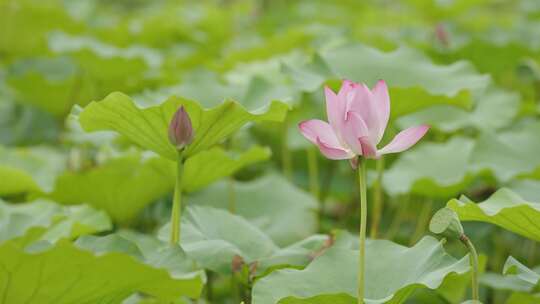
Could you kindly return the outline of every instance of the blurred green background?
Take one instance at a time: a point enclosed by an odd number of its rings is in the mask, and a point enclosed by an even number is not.
[[[343,77],[373,85],[377,79],[385,79],[390,87],[392,118],[385,141],[405,127],[421,123],[433,125],[427,137],[410,151],[369,164],[370,204],[369,231],[372,236],[411,246],[425,234],[430,217],[450,199],[464,194],[478,203],[505,186],[529,201],[540,202],[540,0],[453,0],[365,1],[273,0],[261,1],[24,0],[0,0],[0,197],[14,204],[36,198],[48,198],[62,204],[88,203],[108,212],[117,226],[150,233],[167,220],[172,186],[168,164],[155,157],[149,165],[139,149],[124,138],[107,133],[84,134],[76,119],[82,107],[117,90],[130,95],[141,108],[159,104],[173,94],[198,101],[205,107],[216,106],[226,99],[234,99],[251,111],[279,99],[292,108],[284,124],[266,123],[243,129],[221,146],[237,154],[254,144],[271,147],[272,158],[236,172],[234,177],[190,194],[188,202],[204,204],[226,197],[226,182],[246,184],[237,200],[261,201],[256,209],[272,214],[271,220],[282,219],[273,237],[282,246],[314,233],[327,233],[335,229],[358,229],[356,183],[348,163],[325,160],[297,131],[297,122],[311,118],[325,118],[322,85],[337,89]],[[511,254],[532,269],[540,264],[540,251],[538,243],[486,223],[468,223],[464,226],[486,260],[485,272],[493,274],[484,278],[482,292],[485,303],[528,303],[507,301],[516,291],[495,282],[507,257]],[[409,303],[451,303],[434,292],[418,292]],[[286,190],[254,196],[261,188],[248,183],[266,177],[268,185]],[[141,178],[121,190],[108,182],[134,173]],[[113,204],[92,192],[97,188],[114,193]],[[458,244],[449,243],[447,247],[455,256],[466,253]],[[380,220],[376,218],[374,200],[384,202]],[[112,171],[93,179],[92,174],[114,167]],[[385,168],[384,176],[377,176],[377,165]],[[293,206],[296,200],[308,202],[303,207]],[[218,290],[217,301],[227,301],[227,292],[220,298]],[[375,198],[378,188],[383,190],[382,198]]]

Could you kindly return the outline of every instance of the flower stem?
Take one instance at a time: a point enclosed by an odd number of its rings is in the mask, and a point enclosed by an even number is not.
[[[478,273],[478,255],[476,250],[474,246],[470,240],[467,236],[463,234],[460,238],[461,242],[468,248],[469,252],[469,257],[472,270],[472,276],[471,280],[472,286],[472,301],[479,301],[479,296]]]
[[[360,222],[359,245],[359,257],[358,280],[358,304],[364,304],[365,279],[365,253],[366,231],[367,214],[367,210],[366,167],[365,161],[359,158],[357,171],[358,175],[360,194]]]
[[[378,229],[380,223],[381,215],[382,217],[383,201],[382,182],[384,167],[384,158],[382,157],[376,160],[376,166],[377,178],[373,190],[374,194],[373,196],[374,200],[372,220],[371,224],[370,233],[370,238],[374,239],[377,237]]]
[[[171,214],[171,227],[170,244],[173,245],[179,243],[180,239],[181,228],[180,221],[181,217],[182,201],[182,188],[183,166],[183,156],[182,151],[179,151],[177,161],[177,169],[175,189],[174,193],[173,204]]]

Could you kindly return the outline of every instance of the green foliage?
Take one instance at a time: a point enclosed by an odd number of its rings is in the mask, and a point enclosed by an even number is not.
[[[459,234],[455,213],[463,223],[468,236],[481,254],[481,302],[487,304],[538,304],[540,198],[540,105],[540,6],[536,0],[493,1],[487,0],[422,1],[226,0],[206,1],[0,0],[0,303],[193,303],[192,297],[206,303],[356,303],[357,237],[346,232],[359,230],[357,184],[348,162],[325,159],[298,131],[298,122],[312,118],[326,119],[323,86],[338,90],[343,77],[372,86],[380,78],[388,83],[392,112],[381,147],[402,129],[419,124],[432,125],[426,136],[408,151],[368,162],[368,258],[367,289],[368,303],[469,303],[470,275],[464,247],[449,239],[445,249],[434,238],[424,236],[430,229],[438,233],[452,226]],[[195,141],[184,152],[181,246],[167,244],[153,235],[170,220],[176,173],[177,152],[167,137],[171,117],[181,104],[186,107],[195,128]],[[165,227],[160,237],[169,239]]]
[[[143,209],[174,189],[175,169],[174,163],[164,158],[151,156],[147,157],[140,153],[133,153],[111,159],[100,165],[87,170],[63,172],[57,179],[53,191],[46,195],[56,201],[66,204],[77,204],[86,203],[105,211],[118,223],[125,224],[132,222]],[[198,154],[188,159],[185,165],[185,179],[184,190],[188,192],[197,190],[219,179],[233,174],[240,169],[248,165],[265,160],[269,157],[270,153],[267,149],[255,146],[237,157],[232,157],[220,148],[216,147]]]
[[[428,194],[432,197],[447,197],[459,192],[462,188],[466,187],[470,180],[466,170],[470,156],[474,147],[474,142],[467,138],[456,136],[444,143],[427,143],[413,149],[401,157],[385,172],[383,184],[387,192],[394,195],[411,191],[420,194]],[[451,153],[458,150],[462,153]]]
[[[119,245],[114,242],[107,244],[108,249],[101,248],[101,253],[88,244],[76,245],[62,239],[57,243],[46,248],[36,248],[31,251],[27,251],[10,242],[0,245],[0,255],[3,266],[0,272],[0,281],[5,287],[2,291],[2,296],[6,303],[15,303],[21,301],[31,301],[41,303],[84,303],[109,302],[118,303],[135,292],[142,292],[159,299],[171,301],[181,296],[198,297],[202,287],[202,280],[199,274],[195,273],[181,276],[177,273],[173,274],[164,269],[155,268],[140,261],[127,253],[109,249]]]
[[[237,156],[230,156],[222,149],[216,147],[200,153],[190,158],[186,162],[184,172],[186,181],[183,185],[184,191],[191,192],[199,190],[217,180],[224,177],[232,175],[240,169],[247,166],[270,159],[271,153],[269,149],[256,146]]]
[[[102,232],[110,230],[112,225],[106,213],[94,209],[85,205],[63,207],[50,201],[42,200],[21,204],[13,205],[0,201],[0,227],[2,227],[0,234],[0,242],[18,238],[24,239],[25,235],[29,235],[31,239],[38,239],[53,242],[63,238],[73,239],[82,235]]]
[[[57,178],[54,189],[48,196],[55,201],[66,204],[78,204],[85,203],[106,211],[116,222],[126,223],[134,219],[143,208],[169,192],[174,186],[174,164],[167,160],[156,157],[145,158],[139,154],[132,154],[112,159],[99,166],[79,172],[66,171]]]
[[[509,130],[499,132],[487,131],[481,132],[476,139],[459,136],[454,136],[444,143],[427,143],[410,151],[397,160],[385,174],[384,179],[384,186],[391,195],[406,193],[410,191],[426,196],[447,198],[458,193],[470,184],[472,177],[479,176],[487,173],[500,181],[508,181],[521,174],[532,173],[540,164],[540,160],[537,156],[540,151],[540,146],[535,138],[540,130],[540,125],[536,123],[523,123]]]
[[[514,276],[521,282],[522,286],[529,291],[533,291],[537,292],[540,287],[540,274],[528,268],[522,264],[514,258],[510,256],[505,263],[503,271],[504,275]]]
[[[491,223],[536,241],[540,240],[540,228],[537,223],[540,221],[540,204],[525,201],[521,197],[509,190],[504,188],[499,190],[484,202],[477,204],[464,196],[459,199],[453,199],[448,202],[447,206],[455,211],[462,221],[479,221]]]
[[[182,237],[181,244],[187,255],[197,261],[202,267],[219,273],[228,274],[233,271],[232,267],[235,256],[241,257],[242,261],[247,264],[257,263],[257,273],[266,271],[270,267],[276,267],[276,265],[285,265],[289,267],[299,267],[307,265],[311,259],[311,255],[322,248],[326,237],[322,236],[317,236],[280,249],[267,235],[245,219],[241,217],[216,208],[193,206],[188,208],[181,224]],[[160,230],[160,239],[167,239],[170,232],[170,224]]]
[[[423,54],[408,48],[400,48],[392,52],[386,53],[361,45],[351,45],[329,51],[322,56],[328,61],[328,65],[342,78],[355,79],[372,85],[379,79],[383,79],[391,85],[390,95],[393,101],[393,110],[392,115],[397,116],[415,111],[421,108],[438,103],[446,103],[470,108],[473,104],[472,93],[484,90],[490,80],[488,76],[478,74],[471,65],[465,62],[457,62],[447,66],[439,66],[432,64]]]
[[[121,93],[112,93],[103,100],[89,104],[80,115],[80,121],[83,128],[87,131],[113,130],[123,135],[133,142],[146,149],[151,150],[171,160],[176,160],[176,150],[169,142],[167,135],[168,126],[173,114],[181,105],[185,106],[192,122],[195,134],[194,140],[185,151],[185,157],[189,157],[207,149],[218,143],[247,123],[253,121],[283,121],[287,111],[287,106],[279,102],[273,102],[267,110],[263,110],[253,113],[248,112],[240,105],[233,101],[227,101],[216,107],[208,110],[204,109],[196,102],[174,97],[170,98],[161,105],[142,109],[136,106],[129,97]]]
[[[426,237],[413,247],[407,248],[385,240],[376,240],[368,242],[366,260],[370,261],[366,266],[366,276],[372,279],[366,280],[366,299],[371,303],[402,303],[416,288],[423,287],[435,289],[443,282],[445,278],[453,273],[463,273],[469,270],[467,259],[457,260],[446,254],[438,241],[430,237]],[[256,283],[253,293],[253,304],[273,303],[355,303],[356,288],[357,251],[349,248],[335,245],[303,270],[279,270],[260,280]]]
[[[271,238],[277,244],[281,246],[289,245],[303,239],[316,232],[316,213],[317,203],[315,199],[304,191],[294,186],[280,175],[271,174],[262,178],[247,182],[222,182],[214,184],[203,191],[190,196],[188,200],[190,204],[203,205],[230,210],[248,220]]]
[[[65,160],[61,152],[54,148],[50,147],[14,148],[10,148],[0,147],[0,179],[3,181],[0,184],[0,196],[19,194],[42,189],[49,191],[53,189],[55,177],[66,167]]]
[[[476,106],[473,111],[469,112],[455,107],[443,105],[430,107],[426,109],[401,118],[397,121],[399,126],[403,128],[410,126],[419,121],[425,122],[438,129],[445,132],[451,132],[472,127],[479,130],[495,130],[507,126],[515,117],[518,111],[519,97],[517,94],[495,89],[491,89],[477,98]]]

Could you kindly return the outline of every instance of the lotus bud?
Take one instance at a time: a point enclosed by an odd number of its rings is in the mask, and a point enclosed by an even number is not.
[[[168,132],[169,140],[178,150],[182,150],[186,146],[190,144],[193,138],[193,130],[191,120],[188,114],[185,110],[183,106],[181,106],[174,115],[170,123]]]
[[[432,219],[430,223],[429,228],[432,233],[445,235],[445,236],[461,240],[465,236],[464,231],[458,216],[452,209],[445,207],[436,212]]]

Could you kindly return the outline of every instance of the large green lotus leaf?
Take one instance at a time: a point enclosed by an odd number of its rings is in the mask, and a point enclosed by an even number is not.
[[[503,269],[503,274],[489,273],[483,274],[480,278],[481,284],[485,285],[497,290],[506,290],[513,291],[517,294],[536,292],[538,291],[540,280],[540,267],[530,269],[511,256],[506,259]],[[517,295],[512,297],[518,297]]]
[[[64,129],[62,135],[63,140],[70,145],[88,148],[94,147],[100,150],[116,150],[115,144],[122,140],[116,140],[119,138],[118,134],[113,131],[90,132],[85,132],[79,122],[79,114],[83,111],[82,107],[76,105],[72,107],[70,114],[66,117]]]
[[[494,79],[508,87],[518,87],[522,85],[520,80],[515,73],[517,68],[522,62],[524,58],[538,58],[538,49],[531,48],[523,45],[526,41],[524,28],[516,31],[498,30],[493,28],[490,36],[483,33],[471,39],[465,44],[450,52],[441,56],[449,60],[454,60],[457,58],[470,60],[482,73],[489,73]],[[514,41],[503,41],[500,36],[508,34],[513,35]],[[530,37],[529,42],[537,41],[536,37]],[[531,24],[530,28],[534,29],[536,27]],[[490,56],[485,56],[488,52]]]
[[[271,237],[276,244],[283,246],[291,244],[307,237],[317,231],[317,221],[316,216],[317,202],[313,197],[301,189],[293,185],[280,175],[272,174],[249,182],[223,182],[217,183],[200,192],[190,195],[188,199],[189,204],[210,206],[223,209],[231,209],[231,198],[235,213],[243,217]]]
[[[511,256],[509,256],[506,261],[503,268],[504,280],[500,280],[504,282],[501,286],[505,289],[514,291],[505,303],[508,304],[534,304],[540,302],[540,268],[530,269]]]
[[[79,171],[66,171],[58,177],[53,191],[46,196],[65,204],[76,204],[87,203],[95,207],[106,211],[116,222],[124,224],[133,220],[145,207],[173,191],[175,178],[175,163],[164,158],[152,156],[148,157],[140,153],[132,153],[108,160],[102,164],[87,170]],[[195,191],[221,178],[233,174],[245,166],[268,159],[270,155],[270,150],[258,146],[254,147],[237,156],[230,155],[221,148],[215,147],[191,157],[186,161],[184,169],[184,191]]]
[[[78,70],[75,64],[70,58],[62,57],[55,58],[35,58],[20,60],[11,65],[6,80],[7,85],[12,89],[15,101],[34,106],[55,116],[62,117],[69,113],[72,105],[77,104],[85,105],[94,95],[93,89],[90,85],[87,78]]]
[[[0,11],[0,27],[2,31],[0,38],[0,52],[7,55],[26,56],[41,54],[47,50],[46,38],[48,32],[54,29],[61,28],[68,30],[79,30],[83,28],[83,24],[77,22],[71,18],[65,9],[62,1],[56,0],[41,1],[37,2],[29,0],[14,1],[1,1],[2,8]]]
[[[196,191],[223,177],[231,175],[240,169],[249,165],[269,159],[271,155],[271,151],[267,148],[255,146],[235,157],[229,154],[219,147],[215,147],[209,150],[200,152],[186,161],[184,171],[185,177],[183,187],[183,191],[190,192]]]
[[[10,195],[38,191],[41,189],[48,191],[52,190],[57,175],[64,170],[66,163],[64,155],[58,150],[53,148],[42,146],[35,146],[30,148],[12,148],[0,147],[0,182],[0,196]]]
[[[148,104],[151,105],[156,105],[156,101],[164,100],[172,95],[177,94],[189,99],[199,101],[205,107],[213,107],[218,105],[224,100],[230,99],[237,100],[241,100],[242,94],[245,89],[243,86],[229,84],[225,82],[215,73],[204,70],[196,70],[191,73],[187,74],[185,79],[178,84],[170,86],[166,86],[153,90],[147,90],[133,97],[137,104],[142,105]]]
[[[388,53],[360,44],[352,44],[328,49],[316,54],[308,61],[297,55],[296,60],[280,59],[273,60],[282,64],[281,73],[276,75],[272,74],[272,79],[276,78],[281,79],[279,87],[291,89],[302,92],[312,92],[320,89],[321,85],[330,80],[346,78],[356,81],[360,81],[373,85],[378,79],[385,79],[389,85],[392,102],[392,117],[398,117],[437,104],[447,104],[468,109],[472,107],[474,93],[482,92],[489,83],[489,77],[476,72],[471,64],[461,61],[447,66],[435,64],[428,58],[416,50],[404,47]],[[269,66],[270,70],[275,70],[275,66]],[[288,93],[294,99],[294,94]]]
[[[11,96],[4,95],[6,87],[2,85],[0,79],[0,146],[3,145],[9,146],[37,144],[54,141],[58,137],[60,129],[57,120],[51,115],[34,107],[21,105],[12,100]]]
[[[142,256],[149,263],[155,266],[165,267],[170,270],[173,270],[179,273],[188,273],[193,271],[194,261],[186,257],[185,252],[179,247],[171,247],[168,242],[164,242],[156,238],[156,237],[130,230],[120,230],[115,235],[111,235],[103,238],[86,237],[85,243],[90,244],[95,248],[98,248],[105,244],[119,240],[128,240],[131,245],[137,248],[136,252]],[[124,246],[124,248],[128,248],[128,246]]]
[[[522,197],[527,200],[532,201],[540,202],[540,180],[536,179],[514,179],[509,185],[508,183],[508,188]]]
[[[279,100],[284,101],[290,104],[301,99],[300,92],[288,85],[283,83],[276,83],[259,76],[256,76],[252,78],[247,86],[245,94],[242,99],[242,104],[249,108],[259,107],[273,100]]]
[[[168,141],[168,126],[174,113],[183,104],[191,119],[195,134],[194,140],[183,154],[188,157],[205,150],[220,142],[247,123],[261,121],[283,121],[289,106],[280,102],[272,102],[268,108],[253,112],[248,112],[240,105],[233,101],[226,101],[216,107],[209,109],[204,109],[196,102],[175,97],[171,97],[161,105],[142,109],[136,106],[127,95],[118,92],[109,94],[103,101],[93,102],[86,107],[80,115],[80,121],[83,128],[87,131],[113,130],[123,135],[133,142],[146,149],[151,150],[171,160],[176,160],[177,151]]]
[[[469,177],[466,171],[468,165],[468,161],[474,147],[474,141],[463,137],[454,137],[445,143],[424,143],[403,154],[385,173],[383,179],[383,185],[388,194],[394,195],[407,193],[411,191],[431,197],[448,197],[457,193],[469,183]]]
[[[413,247],[409,248],[384,240],[376,240],[368,242],[366,248],[366,302],[371,304],[380,303],[402,303],[415,290],[419,288],[427,288],[434,289],[439,287],[449,275],[466,273],[469,269],[468,258],[457,260],[446,253],[443,248],[441,243],[432,237],[425,237]],[[320,304],[341,303],[351,304],[356,303],[357,286],[358,252],[343,246],[334,246],[326,251],[323,255],[317,258],[303,270],[284,269],[275,271],[269,275],[257,281],[253,290],[253,304],[286,303],[316,303]]]
[[[407,302],[432,303],[437,303],[441,304],[446,303],[459,303],[465,296],[470,286],[470,272],[465,272],[467,273],[457,274],[453,273],[447,276],[441,284],[435,290],[425,289],[414,292],[414,296]],[[346,231],[338,231],[333,232],[333,246],[337,246],[341,247],[350,248],[357,250],[359,244],[357,235],[354,235]],[[479,261],[480,272],[482,273],[486,262],[486,256],[480,254]],[[303,304],[302,300],[293,299]],[[321,296],[321,300],[326,297]],[[371,242],[371,239],[366,242]]]
[[[12,239],[22,237],[32,229],[40,229],[39,233],[34,234],[32,238],[37,238],[53,242],[61,238],[75,238],[81,235],[106,231],[111,229],[112,225],[109,218],[104,212],[96,210],[86,205],[65,207],[46,200],[37,200],[32,202],[19,204],[9,204],[0,200],[0,243]]]
[[[399,118],[397,122],[402,129],[420,122],[425,123],[445,132],[451,132],[469,127],[473,127],[478,129],[495,130],[509,125],[517,113],[519,108],[519,96],[514,93],[492,88],[480,96],[477,101],[475,109],[471,112],[466,111],[456,107],[445,105],[434,106],[418,112]]]
[[[459,136],[453,137],[445,143],[422,143],[402,155],[385,173],[383,183],[386,191],[392,195],[407,193],[411,191],[425,196],[446,198],[456,194],[463,190],[466,185],[470,183],[471,177],[487,172],[493,175],[498,181],[506,182],[521,174],[532,173],[540,164],[540,142],[536,139],[540,131],[540,124],[533,122],[524,122],[516,125],[512,130],[501,131],[496,134],[492,131],[483,131],[475,140]]]
[[[466,221],[478,221],[490,223],[497,225],[505,229],[516,233],[533,240],[540,241],[540,203],[528,202],[513,192],[508,189],[502,188],[485,201],[478,204],[463,196],[459,199],[453,199],[448,202],[447,206],[457,212],[461,220]]]
[[[101,240],[82,238],[75,244],[65,240],[60,240],[56,244],[47,246],[32,246],[26,250],[9,241],[0,246],[0,282],[2,287],[0,294],[6,303],[41,303],[45,304],[80,303],[120,303],[133,293],[140,292],[165,301],[172,301],[182,296],[199,297],[203,283],[203,278],[199,272],[179,273],[175,270],[148,262],[134,244],[125,239],[117,238],[112,235]],[[180,249],[176,247],[176,254],[162,255],[167,259],[181,259]]]
[[[226,274],[231,272],[233,257],[240,256],[245,263],[258,263],[257,272],[263,272],[273,266],[283,265],[300,267],[309,263],[311,254],[322,247],[327,237],[316,236],[284,248],[279,248],[267,235],[245,219],[221,209],[197,206],[191,206],[186,209],[181,225],[181,245],[189,257],[193,258],[204,268]],[[170,232],[170,225],[168,224],[159,231],[160,239],[167,240]]]
[[[58,177],[53,191],[47,196],[54,200],[64,204],[77,204],[86,203],[96,208],[106,211],[115,222],[126,223],[134,219],[143,208],[170,192],[174,186],[174,162],[158,157],[145,157],[138,153],[133,153],[106,161],[104,164],[82,171],[66,171]]]
[[[304,66],[300,67],[291,64],[283,63],[281,67],[282,71],[290,78],[294,86],[306,92],[312,92],[320,88],[321,84],[325,82],[328,79],[335,77],[327,63],[317,52],[309,63],[308,61]]]
[[[319,74],[324,67],[321,67],[324,63],[319,56],[314,57],[313,63],[307,61],[308,57],[304,54],[299,52],[293,52],[286,55],[278,55],[264,61],[257,61],[239,65],[234,69],[225,74],[226,80],[233,86],[244,87],[245,91],[241,99],[243,105],[249,108],[260,106],[265,104],[269,101],[274,99],[285,101],[292,104],[298,105],[302,98],[301,92],[311,92],[319,89],[322,83],[328,78],[332,78],[334,74]]]
[[[242,256],[246,262],[251,263],[262,257],[270,256],[274,252],[279,249],[268,236],[244,219],[239,216],[231,214],[226,211],[218,209],[206,207],[191,206],[185,209],[185,214],[182,219],[181,230],[181,246],[189,256],[196,260],[203,267],[217,272],[224,273],[230,272],[234,255]],[[159,231],[160,239],[166,240],[170,232],[170,225],[168,224]]]
[[[467,293],[470,289],[471,283],[471,275],[468,271],[468,273],[458,274],[460,275],[454,274],[449,275],[437,289],[436,292],[428,292],[434,296],[440,299],[444,299],[446,303],[458,303],[466,298]],[[479,271],[481,275],[484,273],[487,260],[487,256],[480,254],[479,257]]]
[[[379,79],[383,79],[389,84],[392,101],[392,113],[394,117],[415,111],[421,108],[438,103],[450,104],[470,108],[473,104],[472,93],[484,91],[489,82],[489,76],[480,74],[474,70],[471,64],[461,61],[446,66],[433,64],[425,55],[411,48],[403,47],[387,53],[370,47],[358,44],[347,45],[323,52],[321,56],[338,77],[365,82],[372,85]]]
[[[133,45],[126,48],[120,48],[110,45],[88,36],[80,36],[70,35],[60,31],[56,31],[49,34],[48,39],[49,48],[54,52],[59,53],[70,53],[84,50],[88,50],[100,57],[108,58],[141,59],[149,67],[158,68],[162,63],[163,59],[160,53],[156,50],[138,45]],[[133,60],[131,63],[134,64]]]
[[[469,161],[471,165],[471,169],[479,171],[484,170],[488,170],[492,172],[498,180],[507,181],[520,174],[533,172],[540,164],[540,143],[537,139],[540,132],[540,123],[532,121],[520,124],[508,131],[495,133],[493,132],[483,132],[476,141],[475,148]]]
[[[513,292],[510,296],[505,303],[506,304],[535,304],[539,303],[540,299],[540,295],[528,294],[530,293]]]
[[[256,274],[261,277],[277,269],[288,268],[296,268],[296,269],[305,267],[309,263],[326,248],[331,244],[332,240],[328,235],[314,234],[302,240],[282,248],[272,254],[271,256],[262,258],[257,261],[257,270]]]
[[[501,274],[493,273],[484,273],[480,278],[480,284],[497,290],[504,290],[517,291],[528,292],[530,289],[530,284],[524,284],[523,281],[516,276],[505,276]]]
[[[204,280],[204,273],[194,267],[196,267],[195,261],[187,257],[185,252],[179,246],[172,246],[167,242],[163,242],[152,236],[128,230],[120,230],[119,232],[102,237],[90,236],[83,236],[76,241],[76,245],[83,249],[90,250],[97,254],[119,251],[130,255],[142,261],[147,264],[157,268],[165,268],[174,278],[188,278],[199,277]]]
[[[524,265],[514,258],[510,256],[506,261],[503,269],[503,273],[508,276],[517,278],[521,282],[521,286],[527,290],[527,291],[538,292],[540,291],[540,268],[535,270],[530,269]]]
[[[100,83],[95,88],[95,96],[101,96],[113,90],[121,90],[127,92],[137,91],[142,88],[147,86],[151,82],[156,80],[156,77],[147,77],[151,72],[156,71],[162,66],[163,61],[162,54],[156,50],[144,46],[133,44],[123,48],[118,47],[101,41],[91,36],[83,36],[71,35],[58,31],[53,31],[48,36],[49,49],[54,53],[69,56],[73,59],[76,64],[78,69],[94,83]],[[87,101],[92,100],[89,97]]]
[[[260,68],[260,64],[275,63],[279,65],[279,61],[274,60],[277,58],[283,58],[298,57],[303,55],[298,50],[307,46],[313,34],[306,31],[305,27],[291,27],[275,33],[275,29],[271,30],[274,35],[268,35],[260,37],[255,37],[260,41],[253,46],[253,41],[247,42],[252,45],[247,48],[241,48],[228,53],[226,58],[220,62],[223,69],[230,69],[234,67],[237,73],[241,74],[247,71],[249,77],[253,75],[249,70],[256,69],[257,73],[265,70]],[[256,38],[248,36],[251,39]]]

